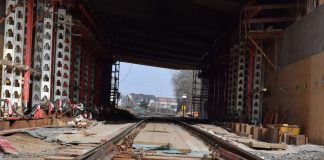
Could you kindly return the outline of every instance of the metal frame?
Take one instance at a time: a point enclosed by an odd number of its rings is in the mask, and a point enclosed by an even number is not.
[[[78,44],[76,44],[72,45],[73,49],[72,47],[73,50],[71,58],[72,63],[71,64],[70,77],[71,75],[70,84],[70,99],[75,103],[80,101],[80,87],[81,65],[81,52],[82,54],[81,47],[81,43],[77,42],[74,42]]]
[[[22,70],[18,68],[12,66],[21,66],[29,60],[27,54],[24,62],[24,52],[25,44],[24,46],[25,32],[25,27],[26,25],[25,20],[26,16],[25,11],[25,3],[18,5],[17,1],[11,0],[6,0],[6,7],[7,15],[5,19],[5,27],[3,59],[7,60],[12,65],[3,65],[2,74],[2,85],[1,96],[4,100],[5,98],[10,100],[12,104],[17,103],[20,107],[22,103],[22,91],[23,87],[22,83],[23,77]],[[28,47],[30,44],[29,40],[31,39],[31,36],[27,36],[31,33],[30,28],[27,32],[26,50],[29,54],[31,51]],[[32,11],[28,13],[28,22],[32,21],[31,17],[33,12]],[[14,7],[16,5],[14,14],[10,9]],[[25,97],[29,94],[24,92],[24,99],[28,101]],[[32,7],[32,3],[28,3],[28,7]],[[26,83],[30,82],[27,80]]]
[[[53,28],[54,21],[53,20],[53,7],[49,1],[42,3],[41,1],[37,1],[37,16],[44,14],[46,11],[44,18],[36,23],[35,42],[34,56],[34,60],[33,67],[41,74],[35,74],[33,79],[32,100],[32,106],[39,104],[41,100],[50,100],[50,91],[52,82],[51,75],[52,66],[51,64],[52,60]],[[45,81],[44,79],[45,75],[49,77],[48,81]]]
[[[58,10],[57,24],[56,37],[56,45],[55,66],[54,91],[54,100],[63,99],[68,99],[69,97],[70,72],[71,60],[71,45],[72,39],[71,41],[72,25],[72,16],[66,14],[66,10],[61,8],[59,9]]]
[[[206,106],[208,99],[208,91],[209,87],[207,79],[198,77],[199,73],[201,73],[201,70],[194,70],[193,73],[193,80],[192,99],[192,105],[191,112],[193,119],[194,117],[194,112],[198,111],[198,113],[199,117],[196,118],[205,119],[207,118],[205,112],[207,112],[207,104]]]
[[[115,107],[117,107],[118,103],[119,95],[118,96],[119,92],[119,75],[120,67],[120,63],[121,62],[117,61],[112,65],[112,72],[111,85],[110,102],[113,104],[110,106]]]
[[[252,120],[256,122],[260,121],[261,120],[262,112],[261,114],[262,103],[261,98],[262,100],[261,88],[263,83],[262,74],[262,63],[263,57],[261,51],[256,48],[255,51],[254,71],[253,87],[253,91],[252,110]]]

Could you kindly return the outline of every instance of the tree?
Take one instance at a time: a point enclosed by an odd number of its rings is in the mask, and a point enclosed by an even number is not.
[[[191,107],[192,94],[193,78],[193,71],[191,70],[182,70],[175,72],[172,78],[172,79],[174,90],[174,94],[177,100],[179,109],[180,109],[181,105],[185,104],[187,107],[187,111],[189,111]],[[187,97],[184,101],[182,98],[182,95],[186,93]]]
[[[149,102],[148,101],[144,99],[145,100],[141,100],[140,103],[139,107],[140,106],[142,108],[147,109],[148,107]]]

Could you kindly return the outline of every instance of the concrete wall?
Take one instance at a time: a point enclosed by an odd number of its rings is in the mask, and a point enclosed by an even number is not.
[[[301,125],[303,130],[310,139],[310,142],[324,145],[324,73],[324,52],[323,52],[291,64],[275,72],[268,73],[268,78],[265,85],[269,90],[269,94],[264,96],[265,109],[268,111],[279,111],[281,116],[286,111],[288,110],[287,123]]]
[[[324,51],[324,5],[322,5],[311,13],[295,23],[286,29],[283,40],[282,46],[281,53],[279,57],[279,63],[280,67],[288,66],[287,65],[302,59],[321,52]]]
[[[304,17],[299,21],[291,25],[285,32],[281,47],[281,52],[279,58],[280,69],[276,71],[268,71],[266,76],[265,87],[269,89],[269,92],[264,95],[264,111],[279,111],[281,116],[286,111],[288,111],[287,119],[286,123],[301,125],[304,131],[309,138],[310,142],[324,145],[324,63],[324,4],[320,8],[318,8],[312,13]]]

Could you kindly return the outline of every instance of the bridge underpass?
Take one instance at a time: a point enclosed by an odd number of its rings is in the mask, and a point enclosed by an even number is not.
[[[93,6],[103,23],[102,24],[106,31],[102,33],[103,37],[107,37],[107,42],[111,47],[114,60],[119,61],[172,69],[199,70],[206,69],[214,61],[204,62],[203,57],[209,54],[217,54],[213,51],[217,39],[237,29],[239,18],[238,14],[244,2],[236,1],[201,2],[197,1],[185,0],[183,1],[149,1],[133,2],[127,1],[126,5],[120,1],[112,1],[105,3],[102,1],[96,1]],[[212,101],[219,104],[210,104],[208,111],[210,119],[223,121],[226,107],[225,101],[220,102],[222,94],[213,96],[211,100],[216,98],[218,102]],[[229,54],[222,54],[214,60],[221,67],[216,67],[220,74],[225,74],[229,57]],[[220,79],[221,84],[225,84],[225,79]],[[213,77],[208,73],[203,75],[209,76],[203,78]],[[224,46],[228,45],[223,38]],[[224,93],[225,88],[221,87],[223,91],[218,91]],[[226,75],[219,75],[217,76],[222,78]],[[218,107],[220,112],[215,111]],[[211,84],[210,87],[215,88]]]
[[[213,146],[205,158],[213,159],[260,159],[260,157],[280,159],[289,159],[306,158],[320,159],[324,152],[322,146],[304,144],[309,143],[323,145],[322,89],[323,79],[322,61],[323,57],[323,0],[244,1],[236,0],[166,0],[162,1],[154,0],[133,1],[129,0],[47,0],[6,0],[0,2],[0,20],[1,94],[0,131],[3,141],[0,145],[4,148],[2,158],[83,159],[125,158],[129,159],[150,158],[161,158],[159,154],[151,157],[147,153],[135,154],[141,150],[133,150],[132,142],[137,137],[151,137],[164,136],[163,142],[173,140],[169,134],[177,131],[173,138],[181,144],[180,149],[194,150],[191,146],[199,145],[203,142]],[[151,119],[143,121],[131,121],[118,125],[101,123],[96,127],[97,121],[90,120],[105,120],[111,116],[125,117],[129,114],[115,109],[119,94],[119,62],[124,62],[180,70],[195,70],[195,82],[202,86],[192,89],[200,93],[193,101],[192,116],[197,112],[198,117],[180,119]],[[32,131],[41,132],[34,127],[39,127],[47,132],[56,132],[59,139],[68,143],[61,144],[40,140],[47,138],[33,135]],[[33,147],[26,153],[23,148],[37,142],[52,150],[51,154],[42,152],[33,155]],[[179,157],[172,155],[172,159],[201,158],[190,155]],[[80,136],[85,145],[73,138]],[[118,147],[118,153],[112,152],[111,147]],[[77,128],[73,130],[65,128],[69,125]],[[184,136],[193,141],[180,140]],[[269,151],[265,151],[271,149],[280,149],[284,151]],[[89,127],[86,131],[76,127]],[[23,138],[31,141],[22,144]],[[47,127],[54,127],[53,131],[49,131]],[[163,143],[163,147],[169,147],[168,143]],[[64,126],[62,131],[56,126]],[[71,138],[65,134],[72,134]],[[154,138],[149,142],[154,143]]]

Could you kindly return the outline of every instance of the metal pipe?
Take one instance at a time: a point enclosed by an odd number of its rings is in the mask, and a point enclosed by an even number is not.
[[[47,10],[42,13],[43,14],[38,17],[37,18],[35,22],[33,23],[33,27],[35,27],[38,21],[42,20],[46,15],[51,8],[50,6]]]
[[[276,70],[277,68],[271,61],[269,57],[267,57],[267,56],[260,46],[256,43],[250,35],[248,35],[248,37],[250,40],[261,53],[263,55],[273,68],[274,69]]]

